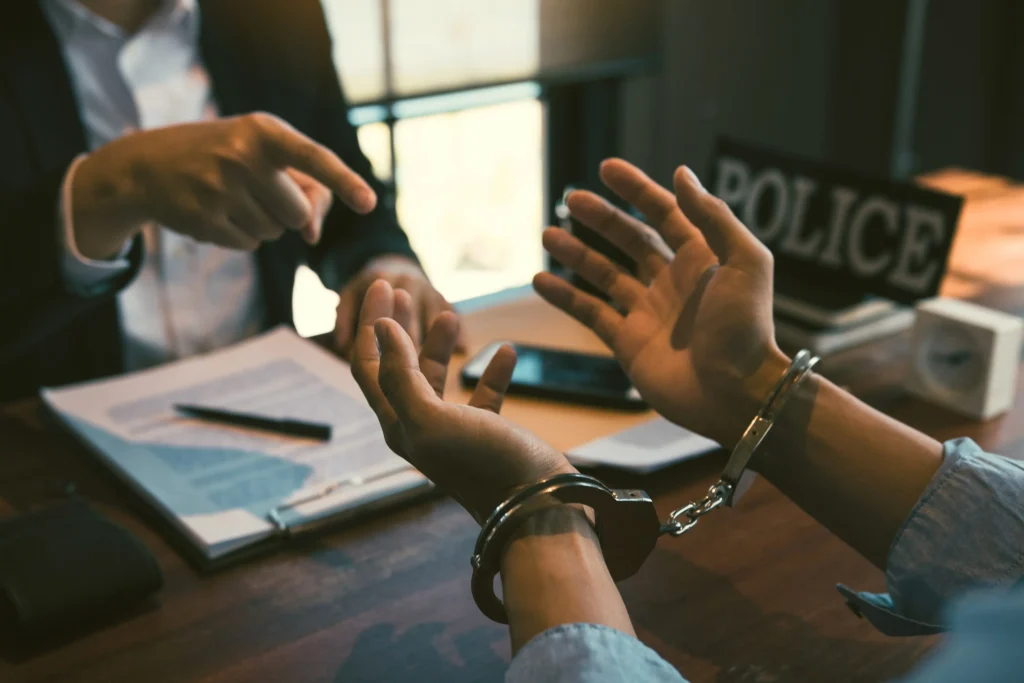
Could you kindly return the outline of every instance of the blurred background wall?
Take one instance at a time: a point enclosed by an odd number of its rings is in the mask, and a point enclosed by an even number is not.
[[[902,175],[953,165],[1024,178],[1024,4],[1018,0],[775,0],[760,2],[746,0],[664,0],[661,72],[631,79],[623,87],[620,140],[621,152],[665,181],[678,163],[686,162],[701,170],[707,167],[715,136],[721,133],[875,174]]]

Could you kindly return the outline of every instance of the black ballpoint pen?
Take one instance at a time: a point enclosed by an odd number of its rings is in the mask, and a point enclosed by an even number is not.
[[[287,435],[326,441],[330,440],[332,428],[327,424],[307,422],[289,419],[279,419],[199,406],[176,404],[173,409],[184,415],[202,420],[237,426],[247,427]]]

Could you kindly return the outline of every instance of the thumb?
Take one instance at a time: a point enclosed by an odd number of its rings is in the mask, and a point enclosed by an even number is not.
[[[413,341],[397,322],[388,318],[382,318],[375,323],[374,329],[381,353],[381,357],[378,381],[382,391],[402,424],[414,427],[423,423],[430,408],[440,400],[419,367],[418,355]]]

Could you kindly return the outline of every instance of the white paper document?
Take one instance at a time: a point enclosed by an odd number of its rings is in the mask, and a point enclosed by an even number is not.
[[[567,454],[571,462],[578,465],[606,466],[629,470],[640,473],[650,472],[678,462],[700,456],[716,450],[720,447],[716,442],[673,424],[661,417],[657,418],[606,437],[594,440],[572,449]]]
[[[41,392],[44,400],[59,417],[107,463],[184,531],[212,559],[272,535],[276,528],[267,517],[273,509],[290,502],[305,501],[284,513],[291,526],[429,486],[423,477],[387,448],[378,422],[351,375],[349,366],[288,328],[280,328],[230,348],[126,376]],[[192,404],[273,418],[287,418],[332,425],[331,440],[323,442],[197,420],[176,413],[174,404]]]

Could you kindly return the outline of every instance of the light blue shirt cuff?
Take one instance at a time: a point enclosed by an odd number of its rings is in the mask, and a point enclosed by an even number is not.
[[[534,637],[514,657],[504,679],[507,683],[619,683],[626,681],[638,683],[659,682],[686,683],[679,672],[635,638],[610,627],[583,623],[573,623],[552,628]]]
[[[947,621],[952,634],[945,640],[944,646],[933,651],[926,662],[904,681],[908,683],[1019,683],[1024,671],[1024,648],[1020,647],[1024,639],[1024,591],[1018,589],[1006,594],[985,594],[972,596],[967,600],[955,603],[948,611]]]
[[[842,585],[838,587],[851,609],[888,635],[923,635],[944,631],[948,622],[942,616],[945,605],[952,599],[979,587],[1009,589],[1024,573],[1024,463],[986,453],[970,439],[956,439],[944,444],[944,461],[893,541],[888,558],[886,575],[888,594],[858,593]]]
[[[63,245],[61,265],[64,279],[68,287],[73,293],[85,296],[96,296],[106,293],[113,286],[114,282],[130,268],[130,263],[127,257],[131,247],[131,241],[126,242],[116,257],[110,260],[96,260],[85,257],[79,252],[74,236],[72,213],[72,183],[76,172],[85,155],[81,155],[73,161],[64,177],[58,207],[58,243]]]

